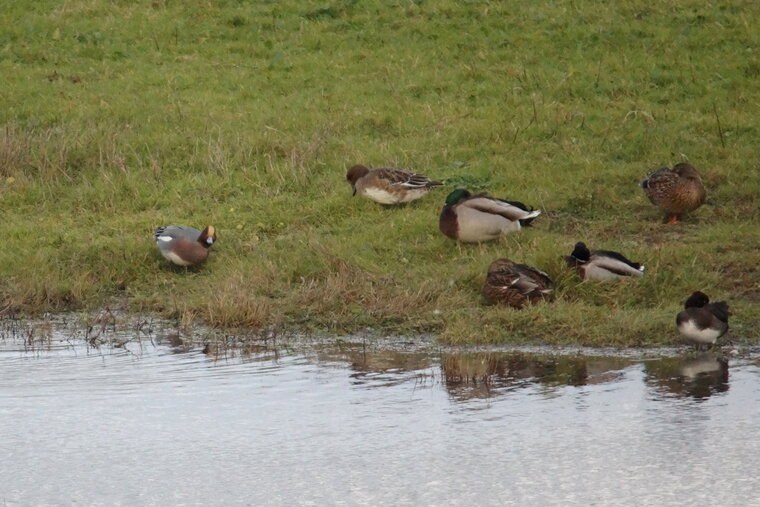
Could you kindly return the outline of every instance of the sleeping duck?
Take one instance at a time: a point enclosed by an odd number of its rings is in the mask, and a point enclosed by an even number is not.
[[[591,280],[600,281],[617,279],[632,276],[643,276],[645,267],[640,264],[631,261],[618,252],[603,250],[590,251],[583,242],[577,242],[570,256],[565,257],[566,262],[569,267],[576,268],[580,277],[584,280]]]
[[[702,183],[701,177],[693,166],[687,163],[678,163],[672,169],[664,167],[650,173],[640,184],[650,201],[666,213],[667,224],[678,224],[681,215],[696,209],[704,203],[706,196],[706,191]]]
[[[700,350],[703,345],[712,347],[718,339],[728,331],[728,321],[730,313],[728,304],[724,301],[709,303],[709,297],[701,291],[696,291],[684,302],[684,310],[679,313],[676,318],[676,324],[679,332],[685,341],[693,344]]]
[[[520,202],[503,200],[491,197],[485,194],[474,195],[464,189],[456,189],[448,195],[440,215],[439,226],[442,233],[451,238],[464,242],[482,242],[497,239],[511,232],[519,231],[523,226],[528,226],[541,212],[528,207]]]
[[[489,267],[483,289],[484,296],[488,304],[502,303],[519,309],[532,302],[552,299],[554,284],[547,274],[531,266],[524,264],[517,264],[505,258],[501,258],[492,262]]]

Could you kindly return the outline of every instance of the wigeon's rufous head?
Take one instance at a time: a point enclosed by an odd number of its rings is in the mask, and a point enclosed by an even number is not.
[[[198,238],[198,241],[206,247],[213,245],[217,238],[214,226],[209,225],[203,230],[201,234]]]

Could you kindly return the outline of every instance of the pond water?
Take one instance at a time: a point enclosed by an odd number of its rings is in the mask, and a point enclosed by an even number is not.
[[[115,328],[104,341],[94,331],[55,321],[41,328],[6,323],[0,341],[0,502],[3,506],[24,505],[717,505],[760,505],[757,471],[760,460],[760,362],[749,353],[727,359],[717,354],[681,351],[629,352],[623,358],[610,355],[548,354],[546,350],[461,350],[436,348],[429,340],[383,341],[381,346],[360,339],[300,344],[264,342],[239,348],[197,345],[161,326]]]

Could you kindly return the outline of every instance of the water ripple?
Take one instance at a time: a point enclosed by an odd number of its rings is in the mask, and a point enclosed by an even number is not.
[[[760,368],[755,358],[729,359],[715,354],[601,356],[489,350],[402,350],[371,347],[364,343],[282,350],[265,346],[216,348],[188,343],[171,332],[145,339],[129,333],[97,346],[52,329],[40,340],[0,339],[0,466],[6,486],[1,497],[6,504],[238,504],[242,498],[249,504],[428,504],[432,505],[517,504],[614,504],[624,497],[662,506],[687,503],[746,504],[755,492],[747,474],[760,455],[754,436],[760,429]],[[714,472],[708,481],[694,477],[693,470],[703,470],[706,462]]]

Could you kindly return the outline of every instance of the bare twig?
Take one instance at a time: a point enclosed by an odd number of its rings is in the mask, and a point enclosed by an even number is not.
[[[722,147],[725,148],[725,144],[724,133],[723,133],[717,109],[716,103],[714,101],[713,106],[713,108],[716,120],[719,136],[721,143]]]

